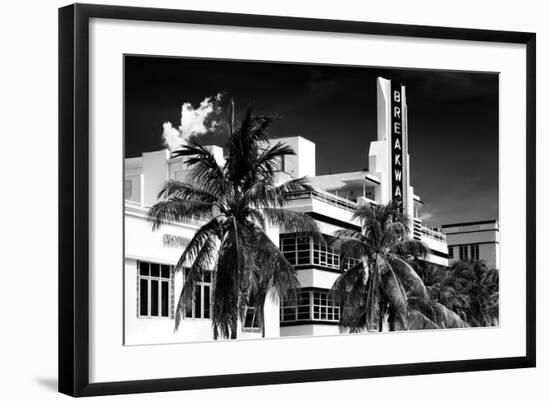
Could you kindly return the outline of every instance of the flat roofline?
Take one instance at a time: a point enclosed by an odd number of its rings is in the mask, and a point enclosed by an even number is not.
[[[337,173],[325,174],[318,174],[311,178],[320,177],[318,178],[327,177],[332,177],[336,179],[342,179],[343,182],[346,178],[363,179],[371,182],[376,184],[380,184],[379,178],[374,175],[367,170],[358,170],[354,171],[350,171]]]
[[[293,135],[295,136],[291,136],[273,137],[269,138],[269,141],[272,142],[282,141],[283,142],[287,139],[291,139],[296,138],[301,139],[315,146],[316,146],[316,142],[313,141],[301,135]]]
[[[451,224],[447,224],[441,225],[442,228],[455,227],[474,225],[486,224],[497,223],[497,222],[496,218],[492,220],[486,220],[476,221],[466,222]]]

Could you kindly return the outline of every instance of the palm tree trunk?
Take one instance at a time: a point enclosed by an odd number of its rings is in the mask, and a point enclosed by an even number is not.
[[[233,339],[237,339],[238,322],[234,322],[232,325],[231,330],[231,334],[230,338]]]
[[[233,218],[235,239],[237,258],[237,267],[236,284],[237,298],[238,296],[237,307],[237,321],[233,325],[231,329],[231,339],[237,339],[237,332],[239,327],[238,322],[240,318],[241,305],[240,286],[240,279],[241,259],[240,248],[237,227],[237,223],[235,218]]]

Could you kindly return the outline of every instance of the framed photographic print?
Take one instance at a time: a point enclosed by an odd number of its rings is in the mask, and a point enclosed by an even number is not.
[[[535,367],[535,33],[529,33],[175,10],[77,4],[59,9],[59,391],[74,396],[177,390],[527,367]]]

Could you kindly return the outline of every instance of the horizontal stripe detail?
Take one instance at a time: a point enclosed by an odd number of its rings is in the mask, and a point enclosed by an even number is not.
[[[293,266],[296,271],[303,270],[318,270],[330,272],[337,274],[341,274],[342,270],[322,266],[312,265],[299,265],[297,266]]]
[[[486,224],[490,224],[498,222],[495,220],[483,220],[481,221],[477,221],[467,222],[452,224],[445,224],[441,225],[442,228],[449,227],[456,227],[472,225]]]
[[[448,253],[444,253],[439,251],[434,250],[430,248],[429,251],[429,253],[434,255],[440,257],[447,259],[448,259]]]
[[[308,212],[304,213],[315,219],[316,220],[337,226],[344,228],[350,229],[355,231],[360,232],[360,226],[333,218],[316,212]]]
[[[499,229],[495,228],[492,229],[473,230],[469,231],[462,231],[446,233],[445,232],[446,236],[452,235],[456,235],[470,233],[486,232],[490,232],[494,231],[498,233]]]
[[[298,321],[284,322],[280,321],[280,327],[299,326],[310,325],[314,324],[321,325],[325,325],[338,326],[340,322],[336,321],[306,320],[302,320]]]
[[[464,243],[448,244],[448,246],[453,247],[466,246],[473,245],[492,244],[499,244],[499,242],[497,241],[486,241],[482,242],[470,242]]]

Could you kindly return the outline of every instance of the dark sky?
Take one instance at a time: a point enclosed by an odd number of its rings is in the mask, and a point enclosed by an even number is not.
[[[300,135],[316,143],[317,174],[362,170],[368,166],[368,150],[370,141],[376,140],[376,78],[380,76],[405,83],[407,90],[409,133],[409,152],[411,160],[411,183],[424,202],[424,223],[430,225],[498,218],[498,74],[445,71],[295,64],[126,56],[125,63],[125,157],[139,156],[142,152],[163,149],[162,126],[167,120],[178,128],[182,103],[190,102],[196,108],[204,98],[223,92],[229,93],[235,100],[237,119],[252,102],[256,113],[277,114],[281,116],[270,129],[274,137]],[[225,141],[222,134],[200,137],[206,144],[221,144]]]

